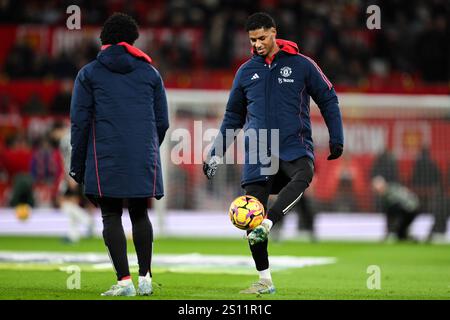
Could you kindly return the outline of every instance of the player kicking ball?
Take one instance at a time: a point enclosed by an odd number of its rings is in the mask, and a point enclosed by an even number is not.
[[[246,194],[256,197],[263,205],[268,215],[259,226],[248,232],[248,241],[260,280],[241,292],[247,294],[267,294],[276,292],[269,268],[268,249],[268,237],[271,227],[294,207],[310,184],[314,174],[314,158],[309,107],[310,97],[316,102],[328,128],[330,137],[330,153],[328,160],[338,159],[343,154],[343,125],[337,97],[333,86],[315,62],[310,58],[300,53],[297,45],[290,41],[277,39],[276,25],[272,17],[265,13],[255,13],[248,18],[246,26],[252,49],[253,56],[239,68],[235,76],[220,131],[203,165],[203,170],[208,179],[213,178],[229,144],[222,141],[232,142],[236,135],[236,130],[244,127],[246,131],[250,129],[278,130],[278,138],[279,153],[271,149],[271,143],[261,141],[260,135],[256,135],[257,145],[266,144],[267,156],[271,161],[278,160],[278,168],[274,174],[266,174],[267,163],[259,159],[254,163],[249,163],[253,152],[249,147],[250,143],[246,143],[244,168],[241,182]],[[278,194],[277,199],[267,211],[267,202],[270,194]]]

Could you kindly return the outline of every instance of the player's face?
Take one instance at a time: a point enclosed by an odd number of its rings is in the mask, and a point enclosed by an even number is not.
[[[387,186],[385,180],[382,178],[377,177],[372,180],[372,186],[374,190],[377,194],[383,194],[385,191]]]
[[[253,48],[253,51],[259,55],[266,56],[271,53],[274,48],[275,44],[276,32],[275,28],[266,29],[262,28],[258,29],[249,31],[249,36],[250,42]]]

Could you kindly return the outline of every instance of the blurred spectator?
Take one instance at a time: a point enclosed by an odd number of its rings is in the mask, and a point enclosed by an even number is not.
[[[17,134],[19,135],[12,136],[7,139],[5,149],[1,156],[1,161],[8,175],[8,180],[12,185],[11,197],[9,201],[10,206],[14,207],[20,204],[27,204],[30,206],[34,206],[34,197],[32,187],[32,180],[29,171],[31,161],[32,153],[27,141],[24,136]]]
[[[11,198],[9,202],[9,206],[14,207],[25,204],[29,205],[31,207],[35,207],[35,202],[33,190],[33,182],[31,176],[27,173],[22,173],[15,176],[13,180],[12,187]]]
[[[43,53],[36,53],[35,51],[35,60],[34,58],[32,69],[28,75],[28,77],[39,78],[44,78],[50,76],[52,72],[51,65],[51,61],[48,55]]]
[[[65,52],[62,52],[52,61],[51,66],[52,75],[56,77],[57,78],[75,78],[76,75],[78,71],[77,67],[72,56],[69,56],[67,52],[63,51]]]
[[[165,40],[161,46],[160,51],[160,55],[165,61],[164,65],[173,69],[187,69],[193,67],[193,55],[192,48],[190,48],[187,41],[180,36],[175,32]]]
[[[5,148],[2,155],[2,162],[8,176],[8,180],[12,181],[15,176],[19,174],[25,174],[29,173],[31,160],[32,156],[32,151],[25,137],[21,134],[17,134],[7,138],[5,144]]]
[[[31,174],[35,183],[39,183],[52,184],[60,178],[62,168],[61,166],[62,162],[61,155],[55,150],[55,146],[53,146],[49,136],[45,136],[38,141],[36,143],[31,161]]]
[[[33,70],[34,54],[33,50],[26,42],[20,41],[12,48],[7,57],[4,66],[4,71],[8,77],[14,79],[26,77],[30,76],[31,70]]]
[[[443,186],[442,175],[438,166],[431,157],[429,148],[425,147],[419,155],[414,165],[413,172],[412,181],[411,183],[413,188],[418,195],[421,203],[421,208],[423,212],[431,213],[434,218],[434,223],[432,228],[430,231],[428,238],[431,241],[437,232],[439,238],[439,235],[447,227],[442,224],[447,222],[442,217],[445,213],[443,199]]]
[[[448,221],[450,214],[450,171],[448,169],[445,182],[443,182],[442,189],[437,191],[435,208],[434,217],[434,221],[429,233],[427,240],[432,243],[441,244],[449,243],[446,236]]]
[[[14,102],[14,100],[10,97],[6,95],[1,95],[0,98],[0,114],[5,115],[14,115],[19,114],[20,110],[18,104]]]
[[[450,215],[450,170],[448,170],[446,178],[446,182],[445,187],[443,193],[438,195],[437,198],[436,210],[434,214],[434,221],[429,233],[427,240],[432,243],[437,244],[446,244],[449,242],[446,238],[448,219]]]
[[[393,182],[399,182],[398,172],[399,172],[398,168],[397,161],[394,156],[388,148],[387,148],[375,158],[372,166],[371,175],[372,178],[376,176],[382,176],[388,183]]]
[[[344,154],[344,155],[337,165],[337,172],[336,191],[334,200],[332,204],[332,211],[349,212],[357,212],[361,209],[361,205],[364,199],[361,195],[364,191],[364,184],[366,184],[363,174],[362,168],[358,164],[356,160],[351,158],[348,154]]]
[[[78,184],[69,176],[71,151],[70,138],[70,127],[62,122],[58,121],[53,124],[50,135],[56,149],[57,145],[63,159],[64,171],[64,177],[58,187],[57,205],[60,207],[62,212],[67,216],[69,223],[66,235],[64,239],[67,242],[72,244],[76,243],[82,238],[83,234],[82,229],[85,229],[87,237],[92,236],[94,228],[94,221],[92,215],[94,207],[88,205],[89,201],[83,196],[83,186]],[[81,204],[86,205],[87,209],[83,208]]]
[[[220,68],[226,68],[230,66],[232,61],[233,46],[234,32],[230,23],[230,17],[228,12],[223,12],[213,16],[212,18],[211,25],[206,29],[205,50],[207,58],[206,61],[206,66],[213,69]]]
[[[437,195],[441,194],[442,188],[441,173],[438,166],[431,157],[430,151],[428,147],[424,147],[416,160],[413,168],[413,172],[411,184],[413,188],[420,198],[422,209],[428,212],[433,212],[436,198]]]
[[[37,141],[35,145],[31,162],[31,175],[35,184],[45,184],[51,187],[51,191],[52,201],[56,202],[57,195],[59,186],[64,176],[63,159],[59,147],[59,142],[47,134],[46,136]]]
[[[386,240],[390,241],[393,238],[400,241],[406,240],[410,240],[408,228],[419,213],[419,199],[415,194],[405,187],[395,182],[388,183],[382,176],[377,176],[372,179],[372,187],[374,191],[382,200],[383,210],[389,218],[389,219],[394,221],[393,226],[394,233],[387,232]]]
[[[51,104],[50,109],[50,113],[54,115],[64,115],[68,116],[70,112],[71,97],[73,86],[73,82],[71,79],[67,79],[61,82],[61,90],[54,98]]]
[[[33,93],[29,99],[25,104],[22,109],[23,114],[31,116],[39,115],[43,115],[47,113],[46,107],[43,102],[39,95],[37,93]]]
[[[398,171],[398,167],[397,162],[393,154],[386,148],[383,152],[379,154],[373,163],[371,173],[371,177],[372,179],[378,176],[384,178],[387,183],[399,183]],[[386,223],[387,233],[394,233],[395,224],[395,220],[393,215],[386,215]],[[376,211],[383,210],[382,198],[377,192],[374,195],[375,207]]]
[[[427,21],[425,30],[420,35],[417,39],[417,46],[416,50],[417,64],[424,80],[428,82],[443,82],[448,81],[450,68],[449,49],[449,41],[447,25],[448,15],[446,18],[443,14],[439,14],[436,18]]]
[[[341,83],[344,81],[346,81],[344,77],[346,67],[343,62],[343,59],[339,50],[336,46],[330,45],[326,47],[322,60],[323,58],[322,69],[327,71],[327,76],[332,83]]]

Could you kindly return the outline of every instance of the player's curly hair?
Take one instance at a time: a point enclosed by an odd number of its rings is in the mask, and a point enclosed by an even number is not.
[[[139,37],[138,26],[137,22],[130,16],[126,14],[116,12],[109,17],[105,22],[102,29],[100,36],[101,41],[103,45],[110,44],[116,44],[122,42],[126,42],[131,45],[133,45],[136,39]]]
[[[257,12],[248,17],[245,27],[246,31],[250,31],[260,29],[260,28],[269,29],[273,27],[276,28],[276,24],[274,20],[269,14],[262,12]]]

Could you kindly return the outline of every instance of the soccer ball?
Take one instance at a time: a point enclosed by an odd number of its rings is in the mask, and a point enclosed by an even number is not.
[[[21,221],[25,221],[29,219],[31,212],[31,207],[27,204],[19,204],[15,207],[15,211],[17,219]]]
[[[237,197],[231,204],[229,210],[229,216],[231,221],[233,225],[242,230],[251,230],[260,225],[263,220],[265,216],[264,207],[258,199],[252,196],[246,195]]]

